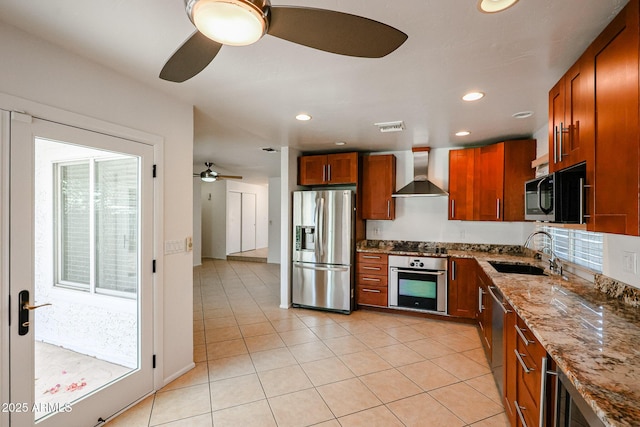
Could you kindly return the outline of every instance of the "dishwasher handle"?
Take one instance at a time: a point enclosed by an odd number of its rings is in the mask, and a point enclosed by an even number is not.
[[[495,292],[499,292],[499,290],[494,286],[489,286],[488,289],[489,293],[502,309],[505,315],[512,312],[506,308],[502,299],[498,298]]]

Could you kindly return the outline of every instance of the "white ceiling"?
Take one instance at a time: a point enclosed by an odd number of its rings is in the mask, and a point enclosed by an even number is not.
[[[277,155],[264,153],[260,148],[288,146],[305,151],[334,150],[336,141],[348,142],[343,150],[383,151],[409,149],[412,145],[439,147],[454,146],[499,140],[514,136],[530,136],[547,122],[547,91],[628,0],[522,0],[504,12],[490,15],[477,12],[476,0],[325,0],[272,1],[276,5],[310,6],[347,12],[384,22],[408,34],[408,40],[396,51],[382,59],[353,58],[326,53],[268,36],[249,47],[225,47],[202,73],[182,84],[160,80],[157,75],[167,59],[194,30],[184,11],[184,0],[121,0],[99,1],[58,0],[0,0],[0,19],[178,98],[195,106],[194,172],[204,170],[204,161],[213,161],[223,173],[243,174],[251,182],[265,182],[268,176],[279,176],[280,159]],[[380,133],[372,123],[404,119],[407,129],[401,133]],[[459,98],[469,90],[481,90],[488,95],[476,103],[465,103]],[[314,116],[311,122],[298,122],[293,117],[302,110]],[[530,110],[535,114],[529,119],[513,119],[513,113]],[[464,129],[472,132],[468,137],[456,137],[454,132]]]

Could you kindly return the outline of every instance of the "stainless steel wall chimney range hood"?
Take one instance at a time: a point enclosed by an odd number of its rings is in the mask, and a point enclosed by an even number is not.
[[[449,194],[428,180],[427,170],[428,168],[428,163],[429,147],[415,147],[412,149],[413,155],[414,180],[391,196],[395,198],[402,197],[413,197],[446,196]]]

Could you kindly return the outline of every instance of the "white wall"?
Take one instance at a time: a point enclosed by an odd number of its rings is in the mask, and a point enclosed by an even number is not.
[[[288,147],[283,147],[281,153],[281,204],[282,208],[280,220],[281,220],[281,252],[280,275],[281,284],[280,299],[280,308],[287,308],[291,306],[291,271],[292,265],[291,261],[292,255],[292,218],[293,214],[292,207],[292,192],[304,188],[297,185],[297,159],[301,151]]]
[[[281,185],[282,179],[279,177],[269,178],[268,213],[268,252],[267,263],[281,263],[281,214],[282,210],[281,201]]]
[[[192,193],[183,191],[191,186],[193,147],[193,114],[192,107],[116,72],[75,55],[0,22],[0,57],[5,58],[0,69],[0,92],[45,105],[162,137],[164,150],[162,154],[167,161],[158,165],[162,192],[156,194],[157,199],[163,201],[162,212],[156,212],[159,216],[159,237],[169,240],[182,239],[192,234]],[[163,314],[160,324],[156,325],[162,333],[155,336],[159,370],[163,383],[193,367],[192,310],[192,253],[183,253],[164,257],[161,249],[156,254],[158,259],[157,290],[164,304],[156,309]],[[162,242],[156,242],[156,248],[163,248]],[[4,315],[0,323],[6,327]],[[4,347],[2,357],[6,357]]]
[[[230,253],[227,248],[227,192],[240,192],[256,194],[256,248],[263,248],[268,246],[269,194],[268,186],[249,184],[231,180],[226,180],[201,184],[202,230],[202,257],[206,258],[223,259]]]
[[[448,221],[448,197],[444,196],[429,197],[396,198],[396,219],[392,221],[366,221],[366,239],[424,241],[470,243],[522,244],[533,229],[532,223],[520,222],[506,222]],[[448,148],[430,150],[428,174],[430,181],[448,191]],[[396,155],[396,188],[400,189],[413,179],[413,160],[411,150],[390,153]]]
[[[201,192],[202,220],[202,258],[226,259],[227,254],[226,247],[226,234],[227,188],[226,181],[216,181],[211,183],[201,183]]]
[[[193,177],[193,232],[192,236],[193,248],[193,266],[199,266],[202,262],[202,212],[201,189],[201,179],[198,177]]]

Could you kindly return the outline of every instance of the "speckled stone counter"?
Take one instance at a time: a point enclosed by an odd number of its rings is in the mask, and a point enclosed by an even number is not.
[[[547,265],[532,258],[533,253],[518,246],[442,244],[409,242],[365,241],[358,245],[358,251],[413,255],[472,257],[476,259],[481,267],[501,291],[559,367],[567,376],[604,424],[608,426],[640,426],[640,309],[632,302],[637,300],[637,290],[627,288],[602,277],[597,278],[598,286],[574,276],[566,279],[554,274],[539,276],[499,273],[487,262],[491,260],[536,264],[542,267]],[[436,253],[435,247],[445,248],[446,254]]]

